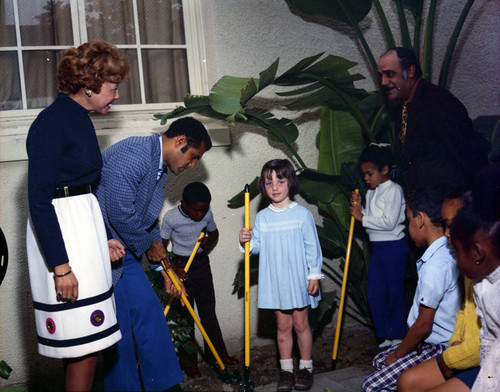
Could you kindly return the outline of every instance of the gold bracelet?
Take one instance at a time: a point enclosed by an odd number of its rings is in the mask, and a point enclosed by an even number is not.
[[[54,273],[54,277],[57,278],[64,277],[70,274],[71,272],[72,274],[72,271],[71,266],[68,272],[58,275]]]

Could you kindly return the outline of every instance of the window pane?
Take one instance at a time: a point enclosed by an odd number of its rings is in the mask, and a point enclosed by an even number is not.
[[[12,0],[5,0],[0,2],[0,46],[16,46],[15,24],[14,13],[13,7]]]
[[[29,46],[66,45],[73,45],[73,37],[70,4],[70,0],[60,0],[56,1],[50,0],[18,0],[22,46]]]
[[[49,105],[55,98],[58,92],[56,79],[57,65],[62,56],[63,51],[57,51],[41,50],[39,51],[27,51],[23,53],[24,68],[26,83],[27,104],[29,109],[34,108],[43,108]]]
[[[116,45],[125,44],[136,44],[132,0],[87,0],[85,3],[86,19],[88,40],[99,39],[103,39]]]
[[[174,44],[181,45],[185,44],[184,26],[183,19],[182,0],[138,0],[138,9],[141,43],[144,44],[166,44],[170,45]]]
[[[22,105],[20,79],[18,69],[18,61],[16,52],[0,52],[0,75],[0,110],[9,110],[22,109]],[[9,69],[9,72],[4,71]]]
[[[151,49],[142,51],[145,84],[146,96],[146,103],[177,102],[182,101],[184,97],[189,91],[189,85],[186,50],[182,49],[169,50],[165,49]]]
[[[120,97],[116,104],[140,104],[141,102],[140,87],[138,65],[137,54],[136,50],[132,49],[128,50],[122,48],[121,51],[127,58],[129,62],[131,67],[131,71],[129,76],[127,80],[119,86],[119,91]]]

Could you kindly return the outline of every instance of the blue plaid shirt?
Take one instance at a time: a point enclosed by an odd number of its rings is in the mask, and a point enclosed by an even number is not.
[[[156,134],[146,137],[131,137],[117,143],[103,152],[103,166],[100,183],[97,190],[97,195],[106,225],[112,237],[121,241],[128,251],[139,257],[149,249],[155,239],[161,241],[160,231],[158,225],[158,217],[164,202],[164,189],[167,179],[166,169],[158,179],[158,163],[161,156],[161,149],[160,136]]]

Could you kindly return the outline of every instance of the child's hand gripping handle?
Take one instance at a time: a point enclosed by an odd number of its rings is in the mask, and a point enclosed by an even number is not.
[[[199,319],[196,315],[193,309],[186,296],[182,290],[180,285],[176,278],[171,269],[166,266],[163,260],[160,261],[165,271],[168,275],[176,289],[181,292],[181,297],[185,305],[188,310],[194,321],[197,325],[202,335],[213,354],[221,370],[226,369],[220,357],[207,334]]]
[[[200,242],[204,237],[206,234],[207,230],[205,227],[200,234],[197,241],[187,262],[184,268],[184,272],[187,274],[188,271],[200,246],[201,242]],[[172,305],[174,298],[175,297],[171,296],[164,310],[164,313],[165,317],[166,317]],[[181,276],[181,282],[184,280]]]

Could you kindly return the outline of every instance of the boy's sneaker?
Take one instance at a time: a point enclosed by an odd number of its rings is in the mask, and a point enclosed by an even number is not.
[[[391,342],[391,346],[393,346],[401,344],[403,340],[401,339],[393,339]]]
[[[313,374],[308,370],[304,368],[305,369],[300,369],[297,373],[296,381],[294,389],[300,391],[307,391],[312,388],[313,382]]]
[[[388,339],[385,339],[385,340],[377,346],[380,348],[384,348],[392,346],[392,340]]]
[[[291,392],[295,383],[293,373],[286,371],[281,371],[280,378],[279,382],[278,383],[276,391],[279,392]]]

